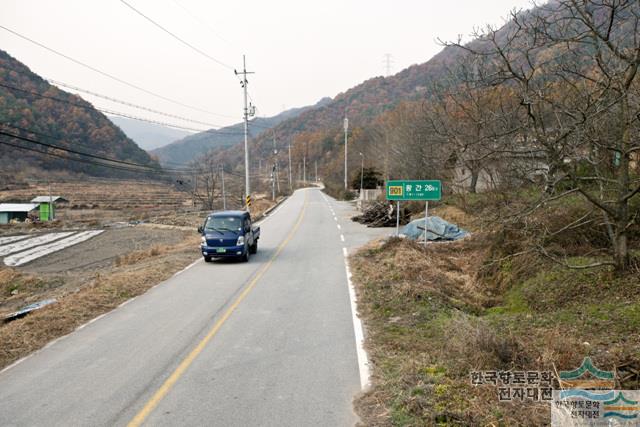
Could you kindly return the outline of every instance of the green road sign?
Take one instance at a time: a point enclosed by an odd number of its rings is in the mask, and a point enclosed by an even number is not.
[[[440,180],[394,180],[386,182],[386,194],[387,200],[417,200],[426,201],[441,200],[442,186]]]

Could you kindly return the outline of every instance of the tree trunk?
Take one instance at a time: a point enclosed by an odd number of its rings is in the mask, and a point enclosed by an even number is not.
[[[479,176],[480,171],[476,168],[472,168],[471,170],[470,168],[471,178],[471,182],[469,188],[469,192],[474,193],[478,192],[477,191],[477,184]]]
[[[627,227],[629,220],[629,210],[628,201],[624,198],[629,190],[630,178],[630,162],[629,149],[631,145],[631,131],[628,116],[629,105],[628,104],[628,96],[624,96],[621,102],[621,123],[624,128],[622,134],[622,138],[619,151],[620,155],[620,163],[617,167],[618,201],[617,200],[615,224],[616,242],[614,247],[615,267],[618,274],[628,271],[630,264],[630,260],[627,241]]]

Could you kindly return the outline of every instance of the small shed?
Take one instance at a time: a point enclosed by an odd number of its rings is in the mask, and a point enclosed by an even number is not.
[[[39,205],[36,203],[0,203],[0,224],[9,224],[13,220],[17,220],[22,222],[26,220],[29,216],[37,216],[37,212]]]
[[[68,203],[68,200],[60,196],[38,196],[31,200],[31,203],[36,203],[40,205],[40,221],[47,221],[55,218],[55,205],[62,203]]]

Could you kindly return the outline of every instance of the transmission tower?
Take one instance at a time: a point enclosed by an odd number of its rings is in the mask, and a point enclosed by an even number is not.
[[[383,64],[385,68],[385,77],[388,77],[391,73],[391,72],[393,61],[392,55],[389,53],[387,53],[383,55]]]

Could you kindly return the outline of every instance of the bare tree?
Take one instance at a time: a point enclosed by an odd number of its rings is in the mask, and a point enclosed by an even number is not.
[[[613,265],[618,272],[628,271],[630,264],[628,233],[638,216],[630,211],[630,202],[640,191],[637,163],[640,146],[638,135],[640,111],[638,72],[640,65],[640,3],[633,0],[558,0],[524,13],[512,13],[512,21],[500,30],[490,27],[477,34],[479,40],[469,45],[453,44],[490,65],[483,81],[487,87],[509,87],[519,102],[518,112],[523,126],[517,140],[527,143],[521,147],[543,150],[546,169],[544,191],[529,212],[570,194],[579,194],[602,216],[610,241],[611,258],[587,266]]]
[[[215,206],[216,196],[216,184],[218,179],[219,171],[217,160],[212,154],[207,154],[200,157],[192,163],[192,167],[195,171],[193,193],[194,199],[199,201],[203,208],[209,210],[213,210]]]

